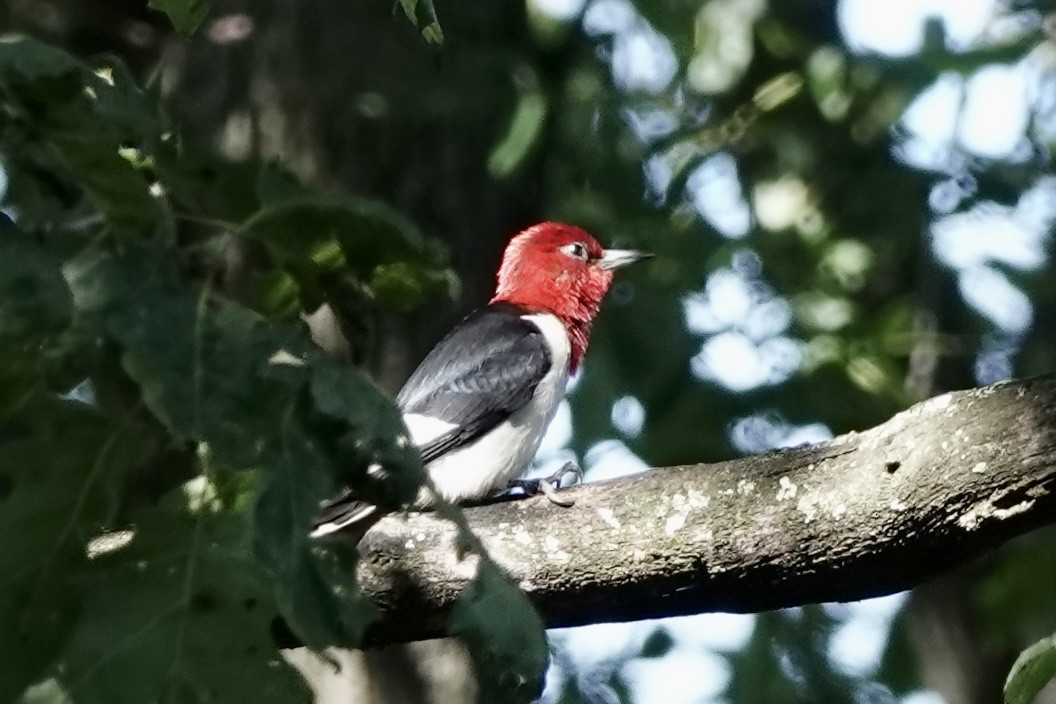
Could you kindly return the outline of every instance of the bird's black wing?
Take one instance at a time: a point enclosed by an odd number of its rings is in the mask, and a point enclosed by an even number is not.
[[[396,400],[402,412],[438,419],[452,425],[451,429],[419,446],[423,462],[427,463],[482,436],[527,404],[553,363],[544,334],[533,323],[522,318],[523,311],[513,306],[496,304],[475,312],[461,322],[431,350],[402,388]],[[347,490],[323,505],[313,524],[313,535],[322,535],[362,523],[364,531],[378,516],[374,506],[357,499]]]
[[[471,315],[454,328],[427,356],[408,380],[397,397],[397,404],[403,413],[425,416],[451,424],[453,428],[419,447],[423,461],[427,463],[448,452],[473,441],[499,424],[527,403],[550,368],[552,360],[544,335],[534,323],[521,317],[523,311],[508,305],[492,305]]]

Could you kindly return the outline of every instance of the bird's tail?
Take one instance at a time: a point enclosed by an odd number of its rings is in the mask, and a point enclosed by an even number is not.
[[[377,506],[355,498],[350,490],[346,490],[338,496],[324,503],[313,521],[310,537],[320,538],[340,531],[350,536],[355,535],[360,538],[382,515]]]

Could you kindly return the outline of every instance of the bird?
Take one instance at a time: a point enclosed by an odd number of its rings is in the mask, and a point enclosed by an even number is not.
[[[574,464],[567,464],[551,477],[537,481],[515,479],[529,466],[564,395],[568,378],[577,371],[587,350],[591,327],[617,270],[652,256],[637,250],[603,248],[596,239],[578,226],[544,221],[517,233],[507,244],[499,267],[495,292],[487,305],[466,317],[435,345],[407,380],[395,399],[410,440],[417,448],[435,491],[451,503],[481,500],[514,486],[527,493],[545,493],[553,502],[565,505],[552,491],[567,474],[582,475]],[[347,489],[322,504],[312,524],[311,537],[318,538],[358,527],[360,535],[383,514],[377,507],[356,497],[354,491]],[[430,501],[424,491],[414,505],[425,509]],[[367,473],[384,471],[372,464]]]

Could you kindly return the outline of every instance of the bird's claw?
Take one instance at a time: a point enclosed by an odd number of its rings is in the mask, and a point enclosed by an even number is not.
[[[582,482],[583,472],[574,462],[567,462],[556,472],[548,477],[537,479],[521,479],[513,480],[508,483],[508,488],[519,488],[527,495],[543,494],[551,503],[567,508],[573,506],[575,502],[571,499],[563,499],[557,495],[556,490],[562,487],[562,480],[565,475],[571,475]]]
[[[583,471],[575,462],[569,461],[563,464],[555,473],[544,479],[544,481],[550,483],[555,488],[562,488],[567,485],[562,479],[567,475],[574,477],[577,483],[583,483]]]

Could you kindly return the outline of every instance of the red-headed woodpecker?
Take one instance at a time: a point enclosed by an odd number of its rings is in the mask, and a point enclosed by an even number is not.
[[[412,442],[417,446],[432,483],[445,499],[455,502],[482,499],[507,486],[530,464],[563,396],[569,375],[577,369],[586,351],[591,326],[613,278],[613,271],[649,256],[639,251],[605,249],[583,229],[568,225],[548,222],[535,225],[514,236],[505,249],[494,297],[486,307],[468,316],[434,347],[406,382],[396,399]],[[373,523],[378,510],[346,492],[324,505],[313,527],[313,538],[356,525]],[[520,481],[521,488],[540,486]],[[566,467],[552,481],[570,470]]]

